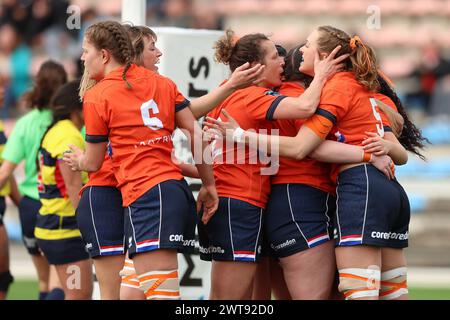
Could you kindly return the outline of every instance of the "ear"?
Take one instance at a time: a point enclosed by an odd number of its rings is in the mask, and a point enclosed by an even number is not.
[[[322,60],[326,59],[329,55],[328,53],[320,53],[319,51],[320,60]]]
[[[105,50],[106,49],[101,49],[102,60],[103,64],[104,64],[108,63],[110,59],[110,55],[109,51]]]

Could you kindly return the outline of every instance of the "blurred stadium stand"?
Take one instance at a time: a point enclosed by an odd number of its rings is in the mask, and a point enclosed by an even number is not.
[[[377,0],[228,0],[147,0],[147,24],[151,26],[174,26],[190,28],[220,29],[231,27],[240,35],[252,32],[263,32],[271,35],[274,41],[289,47],[302,42],[315,26],[326,24],[336,26],[360,37],[375,48],[380,61],[381,68],[396,81],[398,92],[408,99],[408,93],[420,91],[420,78],[411,77],[423,63],[423,50],[432,43],[436,44],[440,54],[444,57],[450,53],[450,0]],[[84,28],[95,19],[120,18],[121,0],[3,0],[0,6],[0,26],[20,20],[11,8],[23,8],[27,23],[19,22],[19,35],[31,51],[30,74],[34,74],[43,59],[49,56],[62,60],[73,75],[77,73],[77,60],[80,54],[79,44]],[[79,6],[82,13],[82,29],[69,31],[65,28],[66,8],[71,4]],[[379,9],[381,28],[369,28],[367,22],[374,14],[373,8]],[[428,100],[412,99],[421,110],[429,111]],[[5,73],[8,64],[7,57],[0,53],[1,74]],[[450,113],[448,106],[435,109],[441,112]],[[450,72],[450,65],[438,78]],[[442,105],[439,99],[435,99],[435,104]]]

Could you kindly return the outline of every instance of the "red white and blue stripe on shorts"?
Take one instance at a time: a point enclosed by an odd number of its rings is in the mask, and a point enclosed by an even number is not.
[[[234,260],[237,261],[248,261],[252,262],[256,261],[256,252],[254,251],[235,251],[233,252]]]
[[[136,250],[136,252],[142,252],[149,251],[157,249],[159,249],[160,245],[160,239],[148,239],[150,240],[145,240],[137,243]]]
[[[105,246],[100,247],[100,255],[110,255],[123,254],[124,252],[124,246],[122,243],[121,245]]]
[[[311,238],[307,240],[309,248],[311,248],[317,246],[326,242],[330,240],[328,233],[325,233],[312,238]]]
[[[362,240],[363,236],[360,234],[358,235],[352,235],[342,236],[339,242],[339,245],[344,246],[349,245],[347,246],[356,245],[362,244]]]

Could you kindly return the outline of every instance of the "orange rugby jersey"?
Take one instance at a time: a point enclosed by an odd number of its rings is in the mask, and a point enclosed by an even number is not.
[[[247,202],[258,207],[265,208],[270,191],[270,175],[261,175],[261,169],[269,166],[261,163],[255,156],[258,152],[254,150],[250,152],[247,145],[244,152],[238,150],[242,150],[243,146],[238,147],[237,144],[231,144],[228,149],[225,141],[222,145],[217,141],[212,143],[213,147],[214,163],[214,173],[218,194],[222,197],[229,197]],[[266,88],[254,86],[236,91],[230,96],[220,105],[207,115],[216,119],[222,117],[221,110],[224,109],[237,121],[244,130],[252,129],[256,131],[260,129],[266,129],[270,131],[274,112],[280,101],[286,97]],[[228,159],[232,154],[232,163],[226,163]],[[250,163],[250,158],[255,160],[256,163]],[[238,159],[239,154],[243,155]]]
[[[280,157],[280,166],[277,174],[272,177],[272,184],[283,184],[294,183],[305,184],[322,190],[329,193],[335,193],[335,187],[331,180],[330,176],[331,164],[320,162],[310,158],[306,158],[300,161],[285,157]],[[274,120],[274,128],[279,129],[279,136],[296,136],[306,119],[286,120]],[[278,91],[281,95],[292,97],[299,97],[305,90],[302,86],[294,82],[284,82]]]
[[[334,133],[334,139],[340,142],[360,146],[366,137],[365,132],[373,132],[384,135],[384,128],[387,123],[382,116],[379,109],[373,99],[381,97],[375,93],[370,92],[358,83],[352,72],[340,72],[331,78],[325,85],[322,92],[320,103],[315,115],[305,122],[306,125],[316,132],[317,128],[314,123],[327,121],[331,124],[328,128],[322,127],[322,134],[330,133]],[[339,165],[333,165],[332,174],[333,182],[336,178],[339,170]]]
[[[110,155],[106,154],[104,160],[104,161],[101,167],[98,171],[89,173],[88,175],[89,177],[88,183],[83,186],[79,193],[81,195],[85,188],[92,186],[118,187],[117,186],[118,183],[116,178],[115,178],[112,161]]]
[[[112,153],[111,145],[108,142],[108,149],[101,167],[98,171],[88,173],[89,180],[82,188],[79,193],[80,197],[85,188],[91,186],[100,186],[113,187],[117,187],[117,180],[115,177],[113,169],[111,157]],[[85,118],[88,111],[83,107],[83,111]]]
[[[378,100],[384,103],[390,107],[395,111],[398,112],[398,110],[394,102],[387,96],[380,93],[373,93],[373,97]],[[392,132],[391,125],[387,116],[381,109],[377,108],[379,111],[384,127],[384,132]],[[338,139],[343,138],[338,134],[340,133],[336,134],[338,131],[336,127],[333,127],[328,137],[330,139],[335,139],[332,137],[335,137],[339,142],[340,140]]]
[[[169,79],[144,68],[132,65],[127,74],[127,79],[133,89],[128,89],[122,77],[123,67],[118,68],[109,73],[106,77],[86,93],[84,100],[84,108],[88,111],[85,115],[86,131],[86,141],[92,143],[110,141],[112,152],[112,163],[115,176],[118,182],[117,187],[121,190],[124,206],[128,206],[150,189],[159,183],[172,179],[179,180],[183,178],[180,168],[170,159],[173,150],[172,135],[175,128],[175,113],[189,106],[189,102],[178,90],[175,84]]]

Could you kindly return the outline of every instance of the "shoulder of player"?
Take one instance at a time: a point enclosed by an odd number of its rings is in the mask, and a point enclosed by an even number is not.
[[[396,111],[397,111],[397,108],[394,102],[387,96],[383,94],[379,93],[374,93],[373,96],[374,98],[379,100],[387,105]]]
[[[277,91],[282,95],[293,97],[291,96],[297,96],[301,94],[305,91],[305,88],[299,83],[291,81],[286,81],[288,82],[283,82],[283,84],[279,87]]]
[[[360,84],[356,80],[353,73],[349,72],[339,72],[326,82],[324,86],[322,91],[322,95],[327,92],[332,92],[346,96],[350,97],[359,91],[364,90]]]
[[[168,86],[174,88],[174,87],[178,87],[174,80],[173,80],[170,78],[157,73],[153,73],[153,75],[149,75],[152,79],[150,80],[154,81],[157,86],[161,87]]]
[[[50,129],[48,133],[57,137],[59,136],[63,139],[64,137],[75,136],[81,135],[81,133],[70,120],[63,120],[59,121]]]
[[[43,146],[50,152],[57,150],[63,145],[66,146],[72,144],[80,145],[84,144],[84,140],[80,132],[70,120],[62,120],[55,124],[47,133],[45,137],[43,142]]]
[[[250,99],[252,100],[259,97],[266,96],[280,96],[281,94],[277,91],[273,89],[263,87],[255,86],[252,86],[238,90],[232,95],[239,98]]]
[[[39,112],[41,112],[37,109],[32,109],[24,115],[19,118],[16,122],[14,126],[15,127],[23,125],[28,123],[32,121],[39,116]]]
[[[96,104],[102,103],[106,100],[114,100],[115,94],[116,89],[117,91],[118,86],[123,86],[124,89],[126,85],[123,79],[117,80],[119,79],[104,79],[88,90],[85,94],[83,98],[83,103]]]

